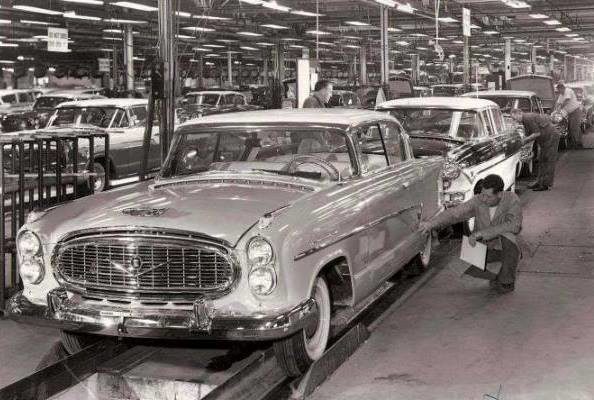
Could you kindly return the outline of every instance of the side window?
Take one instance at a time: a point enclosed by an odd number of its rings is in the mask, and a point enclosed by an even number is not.
[[[23,92],[22,93],[18,93],[18,102],[21,103],[29,103],[33,101],[29,93]]]
[[[502,115],[500,111],[496,109],[490,109],[490,113],[491,113],[494,126],[496,131],[495,134],[500,134],[504,132],[505,128],[505,124]]]
[[[238,106],[242,106],[246,104],[246,102],[243,96],[241,95],[235,95],[234,98],[234,105]]]
[[[122,128],[129,127],[129,123],[128,118],[125,111],[121,109],[118,109],[113,120],[112,126],[110,127],[115,128]]]
[[[484,122],[483,124],[486,128],[486,133],[490,136],[494,135],[493,125],[492,116],[489,111],[485,111],[481,112],[481,118]],[[475,135],[475,137],[482,136],[480,135]]]
[[[518,106],[518,108],[525,112],[531,112],[531,103],[529,99],[523,98],[521,99],[519,99]]]
[[[234,95],[230,94],[229,95],[225,95],[221,100],[221,103],[227,105],[233,105],[234,103]]]
[[[135,107],[131,109],[131,121],[133,126],[145,126],[148,115],[147,110],[144,106],[138,106],[140,107]]]
[[[365,127],[361,127],[357,133],[358,144],[361,151],[361,156],[362,172],[368,172],[382,169],[388,165],[388,159],[385,152],[380,130],[378,125],[370,125]]]
[[[404,150],[404,146],[402,134],[402,128],[396,124],[391,122],[386,123],[381,125],[384,139],[385,146],[389,161],[391,165],[400,163],[406,160],[406,154]]]

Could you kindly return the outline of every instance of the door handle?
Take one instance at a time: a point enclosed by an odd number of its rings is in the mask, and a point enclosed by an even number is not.
[[[410,182],[404,182],[402,185],[402,186],[404,189],[408,189],[410,186]]]

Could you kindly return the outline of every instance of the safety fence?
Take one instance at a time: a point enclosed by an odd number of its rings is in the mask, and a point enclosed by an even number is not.
[[[106,171],[110,171],[109,160],[109,136],[105,133],[76,132],[65,134],[40,134],[28,136],[0,136],[0,192],[2,198],[0,202],[0,310],[4,309],[6,299],[21,287],[16,254],[16,237],[18,231],[26,221],[27,215],[32,211],[56,205],[93,193],[96,179],[104,179],[104,187],[109,189],[109,173],[102,177],[97,177],[92,160],[100,160]]]

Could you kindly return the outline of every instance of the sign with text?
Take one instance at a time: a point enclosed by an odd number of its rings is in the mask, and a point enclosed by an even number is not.
[[[463,15],[462,13],[463,19],[463,35],[467,37],[471,37],[471,24],[470,9],[464,8],[463,9]]]
[[[68,52],[68,29],[60,28],[56,28],[48,27],[48,48],[47,46],[48,51],[57,52]]]
[[[110,59],[108,58],[98,58],[98,71],[101,72],[110,72]]]

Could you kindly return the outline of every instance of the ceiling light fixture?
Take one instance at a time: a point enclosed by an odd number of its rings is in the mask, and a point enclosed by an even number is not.
[[[404,46],[409,46],[409,43],[406,41],[397,41],[395,42],[397,45]]]
[[[126,1],[116,1],[118,2],[111,3],[111,5],[126,8],[137,10],[141,11],[152,12],[158,11],[158,8],[156,7],[149,6],[142,4]]]
[[[197,38],[192,36],[180,34],[175,34],[176,38],[181,39],[186,39],[188,40],[195,39]]]
[[[442,17],[438,19],[440,20],[438,21],[448,23],[454,23],[458,22],[457,20],[451,17]]]
[[[321,14],[307,11],[301,10],[292,10],[291,13],[297,15],[312,17],[323,17],[324,15],[325,14]]]
[[[414,13],[416,9],[413,7],[408,3],[406,4],[399,4],[397,5],[396,10],[402,12],[411,14],[415,14]]]
[[[203,45],[202,46],[202,47],[217,48],[225,48],[225,46],[213,44],[205,44]]]
[[[119,29],[103,29],[102,31],[106,33],[119,33],[119,34],[123,33],[123,31]]]
[[[235,32],[239,35],[248,36],[250,36],[259,37],[264,35],[259,33],[247,31],[238,31],[240,32]]]
[[[231,20],[231,18],[225,17],[216,16],[204,15],[195,15],[192,17],[196,19],[213,20]]]
[[[57,11],[53,10],[36,7],[24,5],[16,5],[11,8],[15,9],[28,12],[38,13],[48,15],[62,15],[62,12]]]
[[[571,30],[570,28],[566,27],[560,27],[555,29],[557,30],[555,31],[562,32],[570,32]]]
[[[232,39],[216,39],[216,41],[229,44],[230,43],[234,43],[238,42],[238,40]]]
[[[360,46],[356,45],[352,45],[348,44],[349,45],[343,45],[343,47],[348,48],[356,49],[360,49]]]
[[[42,25],[47,26],[52,25],[58,25],[60,24],[49,22],[44,21],[26,20],[20,20],[20,23],[26,24],[37,25]]]
[[[521,0],[501,0],[502,3],[509,7],[518,9],[523,8],[531,8],[531,5]]]
[[[328,35],[331,33],[327,32],[318,30],[310,30],[306,31],[307,34],[316,35]]]
[[[549,17],[547,15],[538,13],[539,14],[530,14],[529,16],[534,19],[549,19]]]
[[[346,21],[345,23],[349,25],[356,26],[368,26],[371,24],[367,23],[358,21]]]
[[[122,41],[122,38],[118,37],[104,37],[106,36],[102,37],[103,40],[120,41]]]
[[[544,24],[552,26],[555,25],[559,25],[563,24],[559,21],[554,19],[549,19],[551,20],[547,20],[543,21]]]
[[[135,20],[126,19],[110,18],[112,19],[108,19],[104,20],[104,22],[116,24],[145,24],[149,23],[147,21]]]
[[[570,34],[565,34],[566,37],[577,37],[580,35],[576,33],[572,33]]]
[[[96,5],[104,5],[104,2],[101,0],[60,0],[64,2],[65,2],[81,4]]]
[[[258,42],[255,44],[262,46],[275,46],[275,44],[274,43],[264,42]]]
[[[499,34],[499,32],[495,30],[486,30],[488,31],[483,31],[483,34],[488,35],[495,35]]]
[[[176,16],[186,18],[191,18],[191,13],[187,12],[177,11],[175,12]]]
[[[241,49],[249,51],[256,51],[260,50],[260,49],[248,46],[240,46],[240,50]]]
[[[266,27],[267,28],[281,30],[285,29],[289,29],[289,27],[273,24],[263,24],[262,27]]]
[[[264,7],[278,11],[284,12],[288,12],[292,9],[291,8],[286,6],[280,5],[274,0],[270,0],[272,1],[266,1],[261,4]]]
[[[238,1],[253,5],[260,5],[264,2],[261,0],[240,0]]]
[[[17,47],[20,46],[16,43],[8,43],[0,42],[0,47]]]
[[[212,28],[200,27],[184,27],[181,29],[188,30],[189,30],[197,32],[212,32],[216,30]]]
[[[0,19],[0,24],[11,24],[11,20],[4,19]]]
[[[79,15],[77,14],[73,11],[67,11],[69,12],[64,12],[63,16],[66,18],[84,20],[97,21],[101,21],[102,19],[103,18],[93,16]]]
[[[378,3],[385,6],[391,7],[395,7],[397,3],[393,0],[374,0]]]

